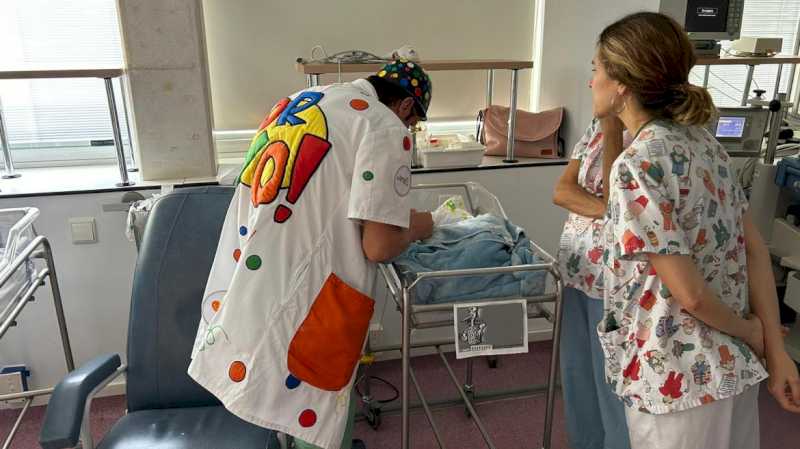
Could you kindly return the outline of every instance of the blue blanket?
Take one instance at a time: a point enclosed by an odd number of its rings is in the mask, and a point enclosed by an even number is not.
[[[534,254],[523,229],[502,218],[486,214],[455,223],[435,227],[432,237],[422,242],[413,243],[405,252],[393,261],[400,274],[409,280],[416,273],[447,270],[495,267],[541,263],[540,259]],[[478,300],[507,297],[541,295],[545,290],[546,272],[517,272],[517,273],[422,280],[416,285],[414,303],[425,304]]]

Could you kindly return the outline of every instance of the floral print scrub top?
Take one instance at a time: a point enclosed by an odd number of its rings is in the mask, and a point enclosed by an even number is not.
[[[741,341],[706,325],[685,312],[662,283],[647,258],[646,253],[690,255],[710,287],[726,305],[742,317],[748,312],[748,282],[742,217],[747,207],[746,199],[722,146],[704,128],[682,126],[666,120],[656,120],[644,126],[632,143],[615,162],[610,176],[611,188],[605,231],[604,272],[604,318],[597,328],[606,357],[606,376],[613,389],[628,406],[653,414],[671,413],[734,396],[765,379],[767,375],[757,356]]]
[[[602,299],[603,277],[602,257],[603,253],[602,240],[603,219],[594,219],[570,212],[563,228],[558,254],[559,268],[565,286],[580,290],[592,298]],[[580,162],[578,184],[588,192],[602,198],[603,192],[602,165],[603,135],[598,119],[594,119],[572,151],[571,158]],[[630,143],[630,136],[625,131],[623,145]]]

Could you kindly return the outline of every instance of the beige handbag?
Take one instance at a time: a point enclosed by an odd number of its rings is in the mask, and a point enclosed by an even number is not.
[[[559,135],[564,113],[563,107],[535,113],[517,109],[515,128],[515,146],[514,153],[515,157],[543,158],[557,158],[563,155],[563,141]],[[478,135],[481,143],[486,146],[485,154],[492,156],[505,156],[507,149],[508,119],[509,108],[493,105],[479,112],[478,119]]]

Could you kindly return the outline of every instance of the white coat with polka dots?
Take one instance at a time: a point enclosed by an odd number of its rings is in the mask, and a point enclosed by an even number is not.
[[[411,185],[409,133],[397,116],[379,101],[372,85],[363,79],[351,83],[312,88],[279,101],[263,122],[252,143],[225,221],[203,301],[201,319],[189,369],[190,376],[220,399],[227,409],[239,417],[260,426],[281,431],[326,449],[338,448],[346,426],[353,380],[373,311],[372,291],[377,268],[363,256],[360,225],[365,220],[408,228],[410,215],[408,196]]]

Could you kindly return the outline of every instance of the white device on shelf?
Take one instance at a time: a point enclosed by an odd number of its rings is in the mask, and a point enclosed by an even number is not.
[[[472,167],[480,165],[485,150],[485,146],[476,141],[474,137],[462,134],[446,134],[444,135],[432,136],[424,142],[418,149],[423,168],[439,168]]]
[[[778,38],[756,37],[744,36],[732,42],[730,49],[738,55],[745,56],[745,55],[756,56],[772,56],[779,53],[782,50],[783,38]]]

